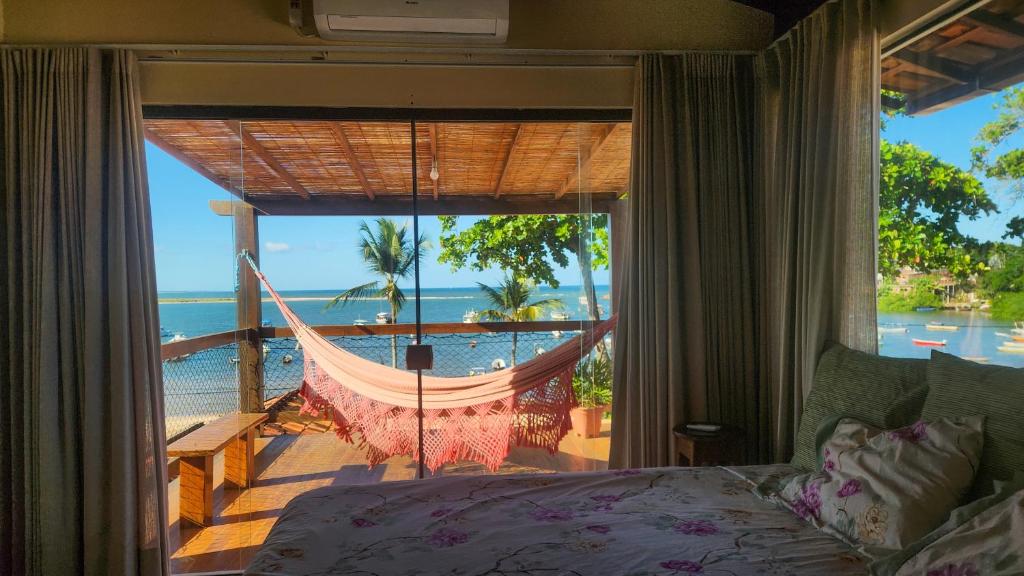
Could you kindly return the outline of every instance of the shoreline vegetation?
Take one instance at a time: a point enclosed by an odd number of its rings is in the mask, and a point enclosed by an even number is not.
[[[232,303],[236,302],[236,298],[232,297],[179,297],[163,298],[158,298],[158,304],[203,304]],[[290,302],[315,301],[332,301],[335,297],[325,296],[312,296],[308,297],[282,297],[283,301]],[[421,300],[446,300],[473,299],[473,296],[459,295],[461,296],[421,296]],[[360,298],[353,298],[352,301],[383,301],[384,299],[380,297],[364,297]],[[272,302],[273,300],[268,296],[261,297],[261,302]]]

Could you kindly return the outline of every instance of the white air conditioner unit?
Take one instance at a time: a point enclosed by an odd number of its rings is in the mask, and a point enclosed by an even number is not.
[[[507,39],[509,16],[508,0],[312,0],[313,17],[318,35],[323,39],[371,42],[397,42],[451,44],[482,43],[503,43]]]

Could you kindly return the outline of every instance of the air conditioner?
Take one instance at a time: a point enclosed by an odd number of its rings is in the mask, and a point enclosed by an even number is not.
[[[323,39],[371,42],[398,42],[448,44],[487,43],[503,43],[507,39],[509,16],[508,0],[312,0],[312,16],[317,34]],[[303,16],[309,16],[308,0],[292,0],[293,11],[297,4],[306,4]]]

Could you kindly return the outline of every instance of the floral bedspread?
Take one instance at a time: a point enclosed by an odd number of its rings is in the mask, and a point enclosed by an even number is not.
[[[837,576],[868,573],[864,561],[842,542],[817,531],[791,513],[762,500],[750,492],[751,485],[794,472],[788,465],[734,468],[669,468],[549,475],[439,477],[434,480],[319,488],[290,501],[245,573],[251,575],[319,575],[358,574],[388,576],[435,574],[456,575],[610,574],[617,575],[738,575],[751,574]]]

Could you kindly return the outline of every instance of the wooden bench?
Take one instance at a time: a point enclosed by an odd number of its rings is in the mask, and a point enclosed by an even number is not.
[[[242,413],[227,415],[207,424],[172,443],[167,448],[167,456],[178,458],[178,469],[180,500],[180,517],[202,526],[212,526],[215,505],[222,498],[225,481],[239,488],[248,488],[255,479],[254,460],[254,444],[258,426],[268,419],[268,413]]]

